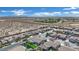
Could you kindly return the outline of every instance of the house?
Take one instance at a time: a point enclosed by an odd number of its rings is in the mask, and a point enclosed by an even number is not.
[[[34,35],[36,35],[40,32],[36,31],[33,31],[31,33]]]
[[[65,27],[66,30],[73,30],[73,28],[69,27]]]
[[[60,42],[56,40],[54,41],[50,41],[52,40],[48,41],[43,44],[39,46],[42,50],[49,50],[51,48],[53,50],[57,50],[60,46]]]
[[[38,35],[34,36],[33,36],[27,39],[28,41],[38,44],[38,45],[44,43],[46,41],[45,38],[41,37]]]
[[[7,42],[7,40],[1,40],[2,44],[6,44]]]
[[[70,42],[64,42],[65,47],[66,46],[69,46],[70,48]]]
[[[22,38],[26,36],[23,34],[19,34],[17,35],[12,36],[16,39],[17,38]]]
[[[12,37],[12,36],[8,37],[5,37],[4,40],[8,40],[9,42],[14,40]]]
[[[58,37],[56,37],[62,40],[66,40],[67,36],[68,35],[62,34],[58,34]]]
[[[77,37],[71,36],[69,39],[70,42],[75,43],[79,42],[79,37]]]
[[[79,32],[79,28],[76,28],[73,30]]]
[[[25,37],[24,32],[23,34],[18,34],[20,35],[20,39],[21,38]]]
[[[59,36],[55,33],[50,34],[48,35],[53,38],[57,38]]]
[[[52,48],[57,49],[61,46],[61,43],[57,40],[56,39],[52,45]]]
[[[2,50],[5,51],[25,51],[26,48],[21,45],[17,45],[13,46],[9,46]]]
[[[57,39],[53,37],[49,37],[49,40],[53,41]]]
[[[40,45],[39,47],[43,50],[46,51],[47,50],[52,46],[53,42],[52,41],[49,41],[45,42],[45,43]]]
[[[77,51],[77,50],[71,47],[66,46],[62,46],[58,48],[58,51]]]

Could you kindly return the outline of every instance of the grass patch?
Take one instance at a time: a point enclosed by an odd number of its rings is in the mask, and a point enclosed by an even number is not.
[[[28,42],[24,43],[24,45],[25,47],[34,49],[38,47],[37,45],[31,42]]]

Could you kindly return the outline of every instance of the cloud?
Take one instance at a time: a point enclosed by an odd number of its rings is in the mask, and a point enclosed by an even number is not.
[[[63,12],[63,14],[69,14],[71,12]]]
[[[18,16],[25,15],[26,11],[25,11],[22,9],[18,10],[14,10],[10,11],[13,12],[14,14],[14,15]]]
[[[72,14],[79,14],[79,11],[71,11]]]
[[[0,12],[7,12],[9,11],[1,10]]]
[[[73,16],[71,17],[75,16],[79,16],[79,11],[71,11],[65,12],[67,11],[63,12],[40,12],[32,14],[32,16],[44,17],[51,16]]]
[[[7,13],[5,12],[12,13],[14,14],[12,15],[18,16],[25,15],[29,12],[31,12],[31,10],[26,11],[22,9],[18,9],[20,10],[11,10],[7,11],[5,10],[1,10],[0,12]]]
[[[78,8],[76,7],[71,7],[67,8],[62,9],[64,10],[74,10]]]
[[[79,18],[79,11],[71,11],[70,14],[71,12],[71,16],[78,16]]]
[[[61,14],[68,14],[66,15],[70,14],[73,15],[71,14],[76,14],[74,15],[79,14],[79,11],[67,11],[69,12],[64,12]]]
[[[79,11],[70,11],[66,12],[63,12],[62,15],[66,16],[70,16],[74,17],[79,16]]]
[[[35,13],[31,16],[49,16],[60,15],[62,13],[60,12],[37,12],[39,13]]]

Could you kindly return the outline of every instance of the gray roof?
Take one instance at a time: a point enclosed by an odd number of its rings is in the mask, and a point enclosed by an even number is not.
[[[62,51],[78,51],[76,49],[66,46],[62,46],[57,50]]]
[[[72,36],[68,39],[78,39],[79,41],[79,37]]]
[[[25,51],[25,47],[21,46],[22,45],[18,45],[14,47],[8,49],[8,51]]]
[[[7,42],[6,40],[1,40],[3,44]]]
[[[33,36],[32,38],[31,36],[28,40],[28,41],[33,42],[40,43],[44,40],[46,39],[39,36]]]
[[[60,41],[59,43],[56,39],[55,41],[48,41],[41,45],[40,46],[41,48],[46,49],[50,47],[56,48],[60,45]]]
[[[39,47],[43,49],[47,49],[49,47],[44,46],[46,45],[41,44]]]
[[[62,44],[58,41],[56,39],[52,45],[53,48],[56,48],[60,45]]]
[[[47,41],[49,42],[45,42],[45,43],[40,45],[39,47],[43,49],[46,49],[52,46],[53,42],[51,41]]]
[[[65,38],[66,38],[66,35],[64,34],[58,34],[60,37]]]
[[[50,41],[46,42],[43,44],[47,47],[51,47],[54,42]]]

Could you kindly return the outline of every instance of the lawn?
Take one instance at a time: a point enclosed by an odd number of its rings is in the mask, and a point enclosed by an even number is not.
[[[26,42],[24,45],[25,47],[34,49],[38,47],[37,45],[31,42]]]

